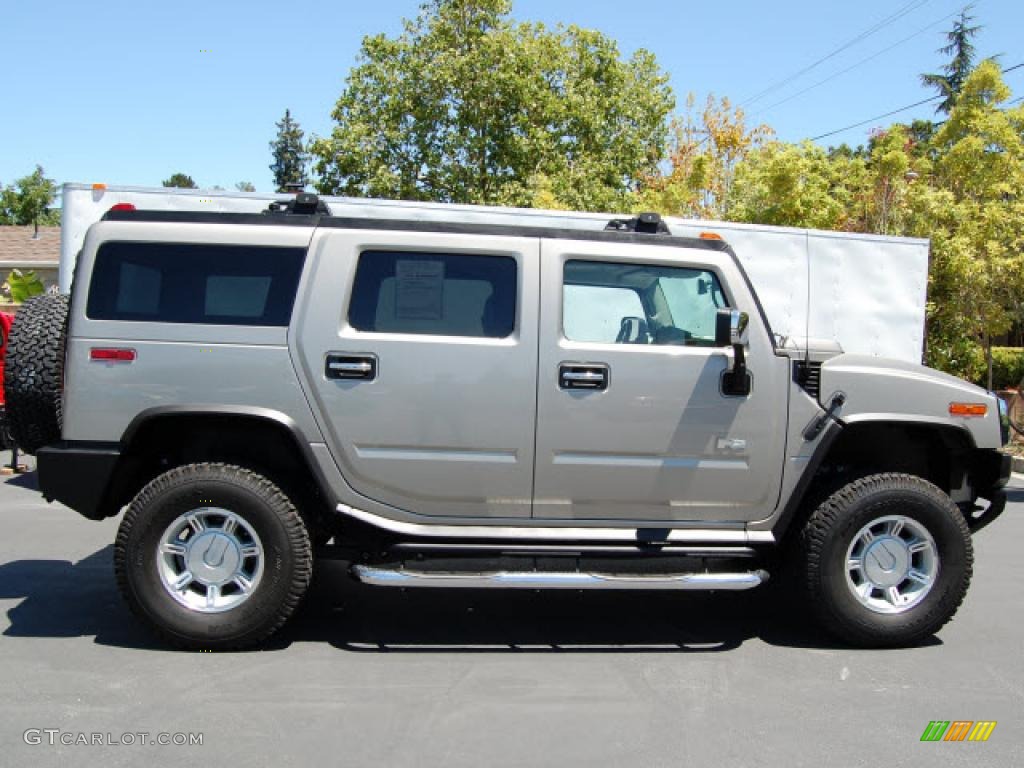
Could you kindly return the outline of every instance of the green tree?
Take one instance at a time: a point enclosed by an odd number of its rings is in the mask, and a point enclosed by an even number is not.
[[[178,172],[173,174],[167,179],[162,182],[162,186],[166,188],[174,188],[197,189],[198,187],[192,177],[183,173]]]
[[[796,145],[773,141],[749,153],[736,167],[735,178],[730,195],[729,214],[732,220],[764,224],[850,231],[864,230],[864,199],[869,183],[866,159],[857,153],[837,153],[831,158],[824,149],[808,141]]]
[[[247,181],[241,181],[234,184],[237,191],[244,192],[255,192],[256,190],[255,186],[251,182]]]
[[[978,377],[978,338],[988,365],[988,379],[991,384],[991,338],[1007,331],[1018,314],[1024,295],[1024,106],[1007,107],[1011,94],[995,61],[986,60],[968,76],[946,122],[937,131],[931,142],[935,161],[908,195],[909,221],[904,233],[932,238],[932,260],[929,291],[929,363],[971,378]]]
[[[14,212],[14,208],[16,191],[13,186],[7,185],[8,186],[0,185],[0,225],[15,225]]]
[[[45,290],[44,284],[34,271],[23,272],[18,269],[13,269],[9,274],[6,281],[2,287],[2,291],[9,299],[10,303],[19,304],[36,295],[42,294]]]
[[[269,144],[274,162],[269,166],[274,175],[275,183],[278,192],[284,192],[289,190],[290,185],[300,185],[304,188],[309,181],[306,172],[308,157],[304,140],[304,134],[299,125],[290,115],[290,110],[286,110],[283,119],[276,123],[277,131],[276,138]]]
[[[732,106],[727,97],[719,100],[709,96],[702,110],[695,110],[694,96],[689,94],[684,115],[673,119],[666,169],[647,179],[637,198],[636,208],[670,215],[697,218],[726,219],[729,215],[729,208],[736,167],[748,153],[761,146],[772,130],[763,124],[748,129],[743,110]]]
[[[949,44],[939,49],[940,53],[951,57],[950,61],[942,67],[942,73],[922,74],[920,77],[923,84],[936,90],[943,99],[936,108],[936,112],[949,114],[966,81],[974,66],[975,50],[972,40],[981,29],[980,25],[970,25],[974,18],[968,14],[973,5],[969,5],[964,8],[946,36]]]
[[[624,61],[614,41],[594,30],[511,21],[509,0],[427,0],[415,20],[404,22],[404,30],[396,39],[381,35],[364,38],[358,63],[352,70],[332,115],[337,124],[330,137],[313,142],[319,190],[324,193],[466,203],[556,206],[575,209],[613,209],[626,207],[640,180],[652,174],[663,154],[667,135],[667,117],[675,104],[665,76],[650,53],[640,50]]]
[[[33,173],[19,179],[12,185],[5,187],[0,195],[0,221],[11,224],[22,225],[33,224],[34,234],[38,236],[39,223],[50,224],[59,221],[58,215],[48,210],[55,197],[56,186],[52,179],[46,177],[42,167],[37,165]]]
[[[862,197],[864,214],[863,231],[879,234],[902,234],[906,228],[905,219],[907,196],[911,187],[921,175],[914,165],[916,160],[913,150],[916,145],[905,126],[897,124],[886,130],[876,132],[872,137],[867,162],[867,184]]]

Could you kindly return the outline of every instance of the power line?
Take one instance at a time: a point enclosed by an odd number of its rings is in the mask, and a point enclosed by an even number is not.
[[[811,138],[810,140],[814,141],[865,125],[879,119],[893,115],[927,103],[934,102],[944,97],[939,95],[915,103],[889,112],[884,113],[860,122]]]
[[[957,15],[961,11],[956,11],[941,18],[912,34],[866,58],[862,59],[854,64],[831,75],[807,87],[760,110],[753,115],[762,114],[790,101],[842,75],[880,56],[941,24],[950,18]]]
[[[906,111],[915,107],[942,99],[944,95],[938,95],[891,111],[881,114],[860,122],[832,131],[813,137],[809,140],[815,141],[871,123],[876,120]],[[1020,68],[1024,67],[1024,62],[1002,70],[1003,75]]]
[[[889,16],[883,19],[832,51],[803,68],[792,75],[770,86],[741,102],[739,106],[750,104],[775,91],[812,70],[856,44],[877,32],[906,15],[916,10],[932,0],[911,0]]]

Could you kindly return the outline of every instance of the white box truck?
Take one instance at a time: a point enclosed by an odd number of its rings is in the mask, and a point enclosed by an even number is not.
[[[672,234],[694,236],[704,233],[718,234],[732,246],[753,281],[774,333],[783,338],[807,338],[838,342],[844,351],[918,363],[922,362],[929,247],[928,240],[710,221],[696,221],[670,217],[665,220]],[[290,198],[286,195],[69,183],[63,185],[63,220],[59,286],[62,292],[69,292],[76,256],[81,249],[87,229],[115,205],[128,204],[144,210],[254,213],[265,210],[271,202]],[[613,215],[605,213],[585,213],[331,197],[322,197],[333,215],[342,217],[461,222],[580,229],[602,229]]]

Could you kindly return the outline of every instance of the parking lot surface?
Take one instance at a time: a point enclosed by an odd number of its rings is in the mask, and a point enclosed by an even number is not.
[[[131,617],[116,591],[111,562],[117,520],[92,523],[61,506],[45,504],[31,474],[0,478],[0,766],[135,766],[139,765],[510,766],[1017,766],[1024,765],[1024,480],[1015,476],[1006,513],[975,538],[976,574],[966,602],[952,624],[921,648],[866,652],[838,646],[804,619],[794,601],[757,590],[744,594],[447,592],[380,590],[353,584],[339,562],[321,565],[302,612],[262,651],[232,654],[190,654],[165,649]],[[921,735],[931,720],[997,721],[986,743],[922,743]],[[182,736],[201,734],[202,744],[153,744]]]

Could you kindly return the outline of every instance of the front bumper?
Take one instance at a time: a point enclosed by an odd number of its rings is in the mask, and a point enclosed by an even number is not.
[[[988,500],[989,505],[983,508],[976,505],[964,515],[971,532],[975,532],[988,525],[1001,515],[1008,500],[1004,488],[1010,477],[1012,469],[1012,459],[1010,455],[997,450],[986,449],[975,451],[970,460],[969,473],[971,483],[978,497]]]
[[[92,520],[100,520],[111,515],[104,501],[108,498],[112,479],[121,455],[119,443],[61,442],[40,449],[36,455],[40,490],[47,501],[58,501]]]
[[[975,450],[971,458],[969,468],[972,485],[981,496],[988,498],[987,492],[1003,488],[1007,483],[1010,477],[1012,468],[1012,457],[1008,454],[998,450],[990,449]]]

